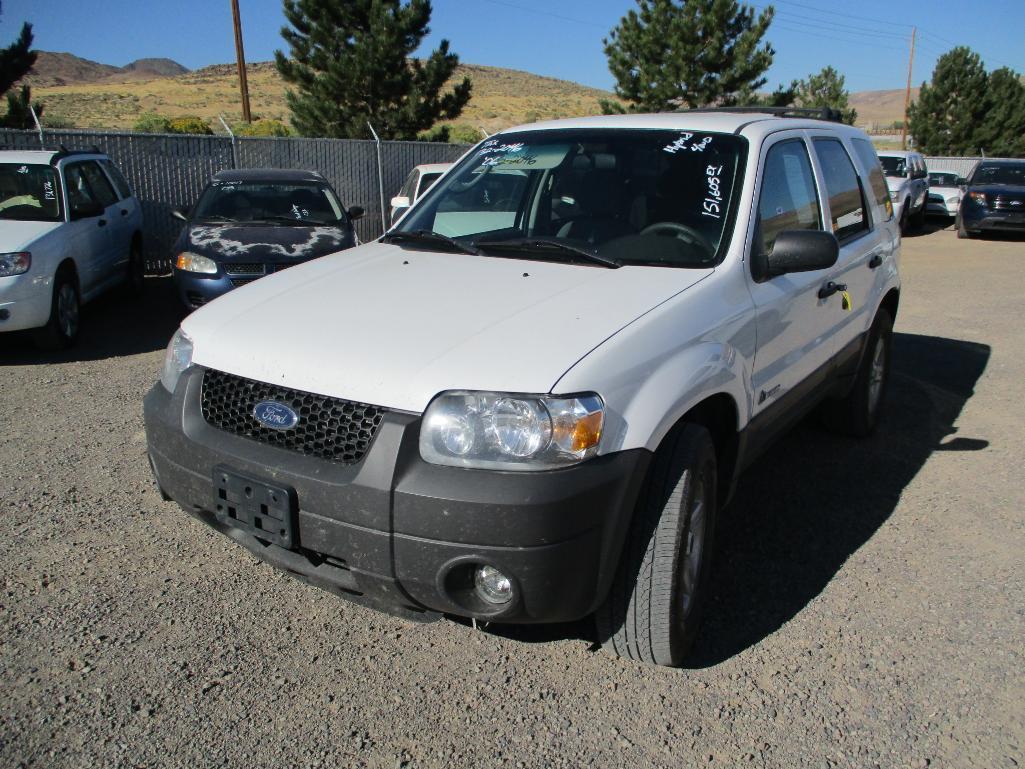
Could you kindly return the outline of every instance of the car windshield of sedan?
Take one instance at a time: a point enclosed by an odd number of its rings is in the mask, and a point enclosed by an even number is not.
[[[908,176],[906,159],[902,157],[886,156],[880,156],[879,159],[883,167],[886,176],[904,178]]]
[[[3,163],[0,167],[0,219],[55,222],[62,220],[62,211],[59,192],[59,183],[55,169],[49,165],[33,164]]]
[[[958,186],[958,174],[947,172],[930,172],[928,176],[930,186],[943,187],[954,187]]]
[[[342,207],[332,190],[325,185],[316,183],[261,181],[226,181],[214,180],[203,192],[191,218],[199,222],[232,222],[310,225],[323,224],[336,224],[347,221]]]
[[[407,247],[452,248],[485,255],[548,260],[599,262],[609,266],[636,264],[694,268],[716,263],[729,242],[732,206],[744,140],[732,135],[686,130],[561,129],[504,134],[483,142],[441,180],[384,239]]]
[[[984,165],[979,167],[972,176],[972,184],[991,184],[1025,186],[1025,163],[1019,164]]]

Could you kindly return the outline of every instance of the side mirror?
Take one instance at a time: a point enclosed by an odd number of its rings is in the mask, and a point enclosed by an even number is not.
[[[74,205],[70,208],[70,217],[72,221],[88,218],[102,216],[105,210],[103,206],[94,203],[92,204],[82,203],[84,204]]]
[[[405,209],[410,207],[411,203],[410,198],[406,196],[394,196],[390,202],[393,209]]]
[[[180,220],[184,222],[188,222],[188,218],[185,212],[180,209],[172,209],[171,216],[176,219]]]
[[[966,187],[968,183],[967,178],[963,177],[958,177],[956,181],[956,185],[962,187]]]
[[[365,209],[361,206],[355,205],[347,208],[347,213],[348,217],[352,220],[356,220],[362,218],[365,214]]]
[[[789,273],[815,271],[829,268],[836,263],[839,253],[839,245],[834,233],[812,230],[789,230],[778,233],[772,252],[761,256],[760,280]]]

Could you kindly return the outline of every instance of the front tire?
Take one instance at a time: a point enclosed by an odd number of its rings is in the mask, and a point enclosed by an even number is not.
[[[909,230],[909,201],[905,200],[902,206],[899,222],[899,228],[901,235],[906,235]]]
[[[880,308],[869,332],[864,353],[851,390],[843,399],[825,402],[822,406],[826,424],[838,432],[858,437],[865,437],[871,434],[877,426],[889,379],[892,341],[892,318],[886,309]]]
[[[129,296],[139,298],[143,297],[145,286],[145,262],[142,250],[141,244],[136,238],[131,242],[128,266],[128,274],[126,284],[126,290]]]
[[[717,471],[715,449],[709,432],[702,426],[686,423],[674,429],[657,453],[637,506],[610,593],[595,615],[598,638],[606,650],[621,657],[673,668],[682,664],[696,637],[710,569],[717,499]]]
[[[968,231],[964,226],[963,219],[959,216],[957,216],[956,221],[957,237],[960,239],[973,239],[977,235]]]
[[[54,279],[54,287],[50,315],[46,324],[35,332],[35,345],[48,350],[58,350],[73,346],[77,341],[80,323],[80,299],[77,282],[69,270],[60,270]]]

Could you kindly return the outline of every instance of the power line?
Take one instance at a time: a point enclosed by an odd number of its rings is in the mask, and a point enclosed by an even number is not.
[[[806,20],[799,17],[788,14],[785,16],[779,14],[779,21],[788,23],[808,26],[818,29],[840,33],[854,35],[859,35],[871,38],[874,40],[879,38],[881,35],[901,40],[907,39],[905,35],[901,35],[894,33],[881,33],[871,30],[864,30],[852,27],[848,28],[843,25],[839,25],[828,21]]]
[[[864,48],[866,45],[866,40],[857,38],[843,37],[827,34],[823,32],[797,27],[788,26],[794,22],[785,21],[773,22],[782,29],[790,32],[839,41]],[[875,50],[883,49],[903,53],[904,49],[893,46],[881,45],[872,45]]]

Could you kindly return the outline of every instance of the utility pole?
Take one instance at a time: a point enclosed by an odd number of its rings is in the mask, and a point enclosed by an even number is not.
[[[905,99],[904,119],[902,124],[901,141],[902,150],[907,150],[907,139],[908,117],[910,102],[913,63],[916,38],[916,27],[913,27],[912,31],[907,80]]]
[[[243,120],[247,123],[251,123],[251,114],[246,70],[238,0],[231,0],[233,16],[236,53],[242,101]]]

